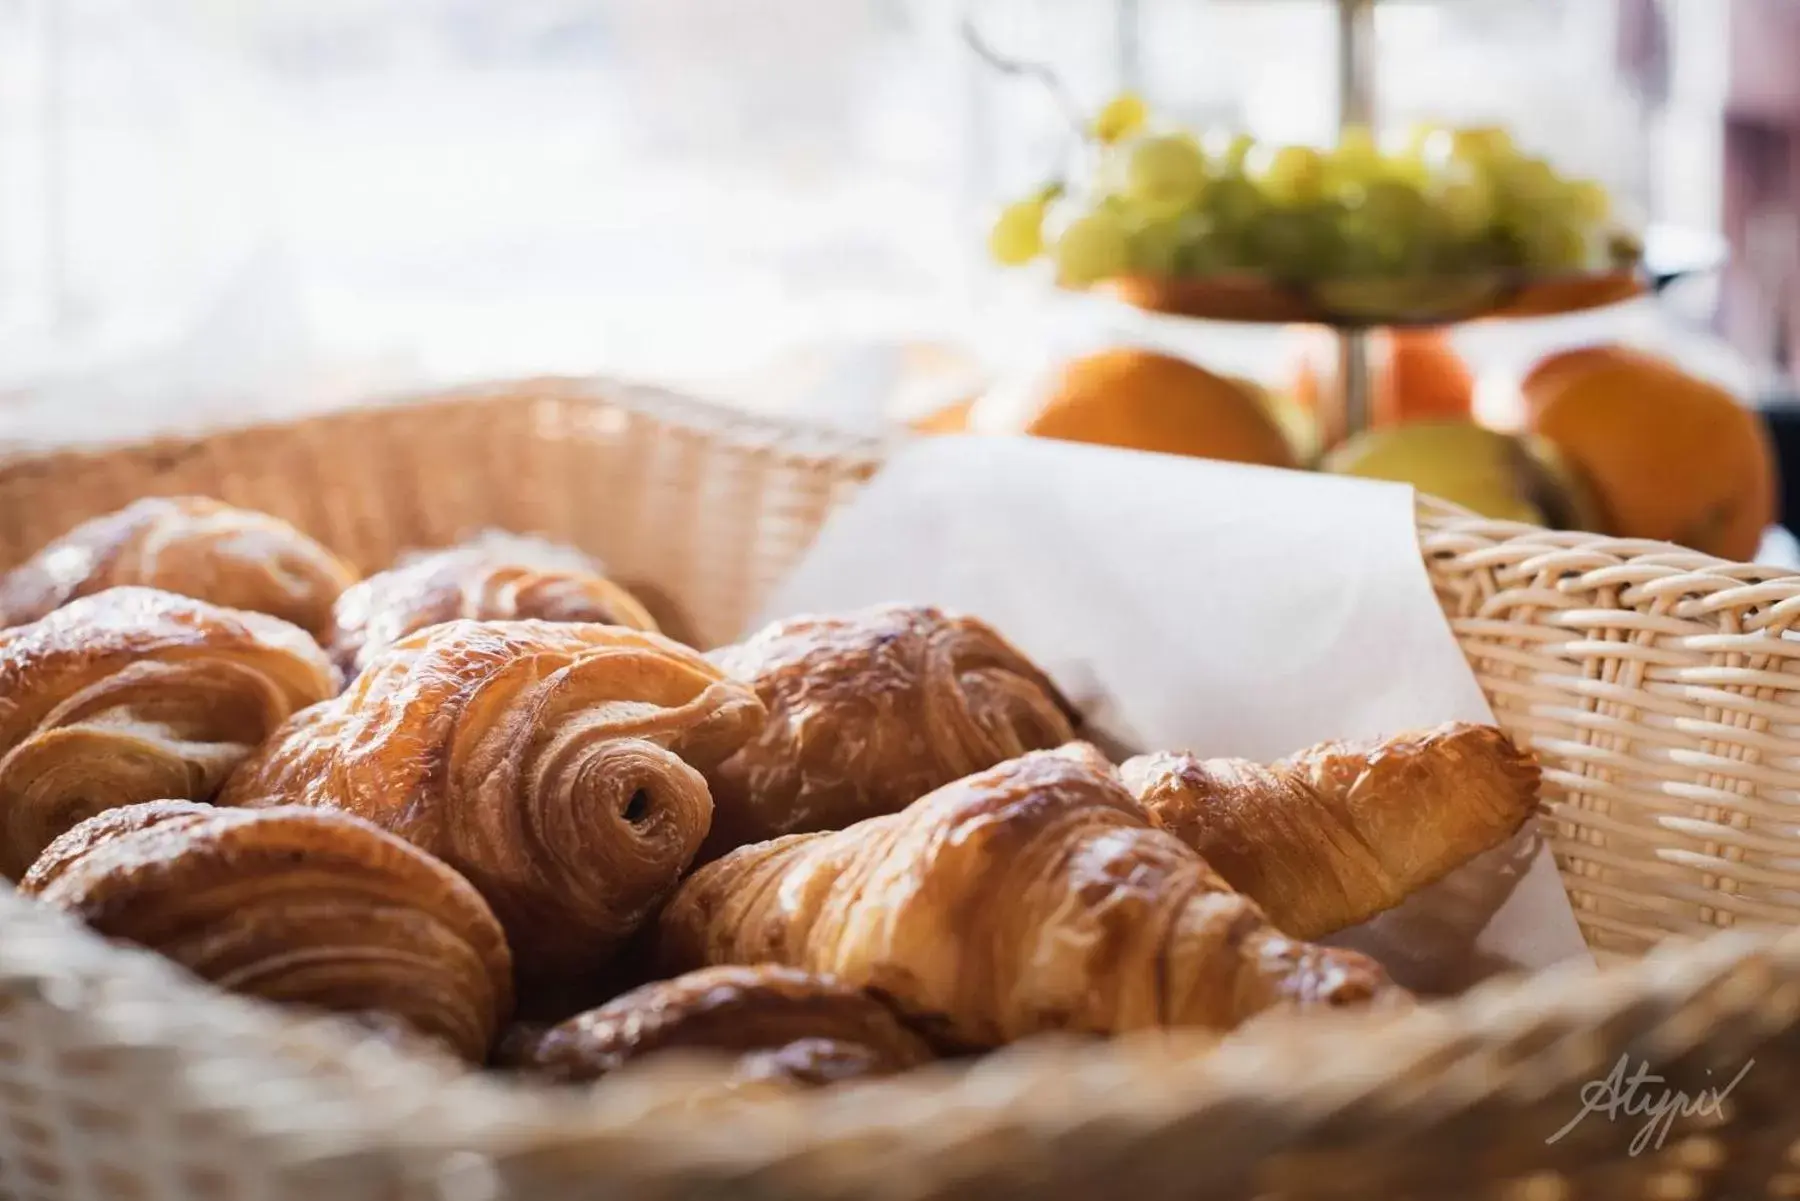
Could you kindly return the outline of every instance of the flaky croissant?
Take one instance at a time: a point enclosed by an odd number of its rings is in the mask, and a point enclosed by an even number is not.
[[[1253,901],[1231,891],[1193,850],[1154,825],[1092,748],[1073,743],[1061,750],[1034,752],[939,789],[897,814],[865,820],[842,831],[791,836],[740,849],[688,877],[659,918],[658,938],[664,969],[678,971],[705,964],[775,962],[833,976],[886,997],[911,1020],[951,1043],[980,1049],[1053,1030],[1104,1034],[1161,1026],[1227,1029],[1274,1005],[1343,1005],[1364,1001],[1390,988],[1380,967],[1360,954],[1299,943],[1271,928]]]
[[[413,634],[377,657],[341,696],[297,715],[234,775],[220,803],[331,805],[359,815],[436,855],[468,878],[492,906],[507,931],[521,975],[548,984],[580,977],[600,967],[667,896],[704,838],[713,808],[701,770],[736,750],[764,718],[763,708],[748,688],[727,678],[696,652],[655,634],[603,625],[456,621]]]
[[[502,1043],[501,1062],[559,1082],[588,1082],[652,1054],[676,1050],[726,1052],[736,1056],[736,1077],[817,1086],[858,1077],[901,1072],[929,1061],[933,1054],[922,1038],[903,1027],[889,1009],[865,992],[828,979],[775,965],[710,967],[633,990],[600,1007],[545,1030],[524,1032]]]
[[[31,560],[0,577],[0,627],[30,623],[75,599],[118,586],[152,587],[227,607],[274,615],[321,637],[330,629],[332,605],[342,591],[357,579],[353,569],[317,542],[280,519],[199,497],[158,497],[139,500],[118,511],[84,523],[45,547]]]
[[[971,617],[949,615],[931,607],[891,605],[841,615],[803,617],[776,623],[739,644],[714,652],[712,658],[730,674],[753,685],[771,715],[758,737],[709,775],[716,811],[713,833],[701,857],[706,860],[740,845],[792,833],[842,828],[865,818],[897,811],[935,788],[1033,749],[1055,747],[1071,740],[1076,713],[1045,674],[987,625]]]
[[[337,600],[329,647],[340,668],[351,678],[386,647],[419,630],[454,619],[495,620],[534,619],[612,624],[654,631],[658,626],[647,610],[625,589],[603,577],[594,563],[572,549],[511,536],[490,536],[469,544],[418,556],[349,588]]]
[[[478,1062],[484,1060],[497,1030],[511,1011],[511,964],[506,941],[490,910],[471,887],[448,868],[404,842],[348,815],[308,809],[229,810],[188,802],[153,802],[108,811],[72,829],[50,845],[21,883],[20,892],[74,913],[101,934],[153,949],[223,989],[274,1001],[390,1017]]]
[[[16,880],[51,840],[85,818],[110,807],[157,799],[211,800],[234,767],[293,712],[335,693],[337,676],[321,650],[304,632],[280,620],[149,589],[120,587],[74,601],[32,624],[0,632],[0,874]]]
[[[1318,938],[1367,920],[1517,832],[1536,808],[1540,773],[1534,760],[1495,727],[1454,723],[1378,741],[1324,743],[1269,766],[1233,759],[1200,760],[1190,755],[1152,754],[1128,761],[1120,771],[1125,784],[1160,824],[1198,851],[1229,884],[1258,901],[1276,927],[1298,938]]]

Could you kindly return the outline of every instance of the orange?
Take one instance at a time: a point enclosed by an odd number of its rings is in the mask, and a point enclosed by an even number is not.
[[[965,399],[945,406],[912,421],[911,428],[916,432],[927,434],[949,434],[966,432],[969,414],[974,404],[974,399]]]
[[[1760,416],[1723,389],[1689,375],[1667,361],[1625,347],[1587,347],[1550,357],[1523,382],[1527,426],[1556,445],[1590,486],[1612,533],[1672,542],[1730,560],[1753,558],[1776,510],[1776,466]]]
[[[1373,417],[1377,425],[1390,425],[1412,420],[1467,419],[1471,415],[1475,383],[1468,366],[1443,333],[1433,330],[1397,330],[1386,333],[1386,359],[1379,363]]]
[[[1378,331],[1373,338],[1374,375],[1370,417],[1372,427],[1381,428],[1418,420],[1463,420],[1471,417],[1476,383],[1466,363],[1442,332],[1434,330]],[[1302,405],[1317,412],[1322,398],[1336,393],[1335,338],[1308,339],[1293,368],[1292,393]]]
[[[1182,359],[1142,349],[1115,348],[1070,361],[1051,378],[1035,408],[1026,415],[1020,432],[1055,439],[1253,464],[1295,467],[1294,449],[1255,389],[1244,383],[1215,374]]]

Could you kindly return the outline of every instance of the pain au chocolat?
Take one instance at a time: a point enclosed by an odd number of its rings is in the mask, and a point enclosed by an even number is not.
[[[346,814],[302,808],[230,810],[188,802],[153,802],[108,811],[77,826],[50,845],[21,883],[20,892],[70,912],[104,936],[148,947],[223,989],[263,999],[394,1020],[480,1063],[512,1007],[511,957],[499,925],[479,895],[452,870],[404,842]]]

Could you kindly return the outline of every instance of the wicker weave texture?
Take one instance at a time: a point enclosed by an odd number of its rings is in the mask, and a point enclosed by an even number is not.
[[[120,954],[9,896],[0,896],[0,1198],[500,1196],[654,1196],[1094,1196],[1131,1181],[1131,1196],[1566,1196],[1798,1195],[1800,949],[1747,931],[1608,974],[1602,984],[1556,976],[1350,1031],[1321,1027],[1247,1035],[1225,1056],[1075,1052],[1008,1056],[963,1075],[934,1076],[716,1124],[681,1121],[654,1079],[584,1102],[515,1092],[202,991],[144,956]],[[1800,578],[1648,544],[1500,524],[1426,505],[1420,542],[1445,611],[1501,721],[1541,754],[1553,843],[1590,944],[1629,957],[1673,935],[1792,921],[1800,911],[1800,733],[1791,666]],[[0,567],[12,565],[76,522],[147,494],[202,493],[282,515],[370,570],[402,552],[498,526],[566,540],[602,557],[679,635],[705,645],[732,637],[838,504],[877,468],[882,446],[730,415],[652,390],[601,381],[539,380],[206,437],[0,464]],[[1580,1087],[1626,1054],[1694,1085],[1756,1059],[1725,1111],[1650,1154],[1627,1154],[1637,1122],[1590,1121],[1555,1144],[1544,1140],[1579,1109]]]

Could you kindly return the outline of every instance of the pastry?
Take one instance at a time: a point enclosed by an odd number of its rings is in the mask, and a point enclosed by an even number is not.
[[[281,620],[150,589],[117,588],[73,601],[32,624],[0,632],[0,875],[16,880],[49,841],[90,815],[115,806],[158,799],[212,800],[232,768],[291,714],[336,692],[336,673],[310,636]]]
[[[1059,750],[1034,752],[940,788],[899,813],[865,820],[841,831],[796,835],[741,848],[688,877],[659,918],[658,948],[665,971],[715,964],[773,962],[832,976],[886,998],[910,1021],[951,1047],[983,1048],[1049,1032],[1105,1034],[1162,1026],[1225,1030],[1274,1005],[1337,1006],[1363,1002],[1391,989],[1380,967],[1360,954],[1301,943],[1275,931],[1252,900],[1233,892],[1193,850],[1153,823],[1093,748],[1075,743]]]
[[[320,544],[280,519],[199,497],[156,497],[139,500],[113,513],[86,522],[57,539],[24,564],[0,576],[0,628],[35,621],[72,600],[118,586],[149,586],[227,607],[274,615],[321,637],[330,629],[332,604],[357,577],[353,569]]]
[[[465,545],[415,556],[346,590],[336,602],[329,646],[340,668],[351,678],[386,647],[423,628],[458,618],[486,620],[541,619],[551,621],[614,624],[655,631],[657,622],[629,592],[602,576],[597,564],[570,548],[512,536],[492,535]]]
[[[223,989],[268,1000],[394,1019],[447,1045],[469,1060],[481,1062],[511,1007],[510,955],[499,925],[476,892],[451,870],[406,843],[348,815],[310,809],[226,810],[189,802],[151,802],[108,811],[74,828],[49,846],[19,886],[22,893],[71,912],[106,937],[148,947]]]
[[[735,1077],[816,1086],[863,1076],[897,1073],[930,1061],[933,1053],[920,1037],[903,1027],[889,1009],[861,990],[790,968],[764,964],[707,968],[642,987],[547,1030],[527,1030],[502,1044],[501,1062],[562,1083],[592,1081],[627,1064],[659,1052],[681,1050],[729,1053],[735,1060]]]
[[[376,658],[341,696],[297,715],[234,775],[221,803],[333,805],[369,820],[442,859],[473,882],[505,926],[522,977],[548,985],[583,978],[598,970],[671,891],[705,836],[713,807],[701,772],[734,751],[753,733],[765,714],[751,689],[727,678],[696,652],[653,633],[593,624],[453,621],[410,635]]]
[[[1494,727],[1455,723],[1378,741],[1324,743],[1269,766],[1233,759],[1202,760],[1190,755],[1153,754],[1128,761],[1120,771],[1125,783],[1162,826],[1199,852],[1230,885],[1259,902],[1275,926],[1297,938],[1316,939],[1367,920],[1517,832],[1536,808],[1540,775],[1535,760]]]
[[[932,789],[1030,750],[1058,746],[1072,738],[1077,715],[1044,673],[981,621],[928,607],[891,605],[835,616],[803,617],[771,625],[744,642],[712,653],[715,661],[733,676],[753,685],[771,715],[758,737],[708,776],[717,813],[703,861],[737,846],[791,833],[841,829],[861,819],[898,811]]]

